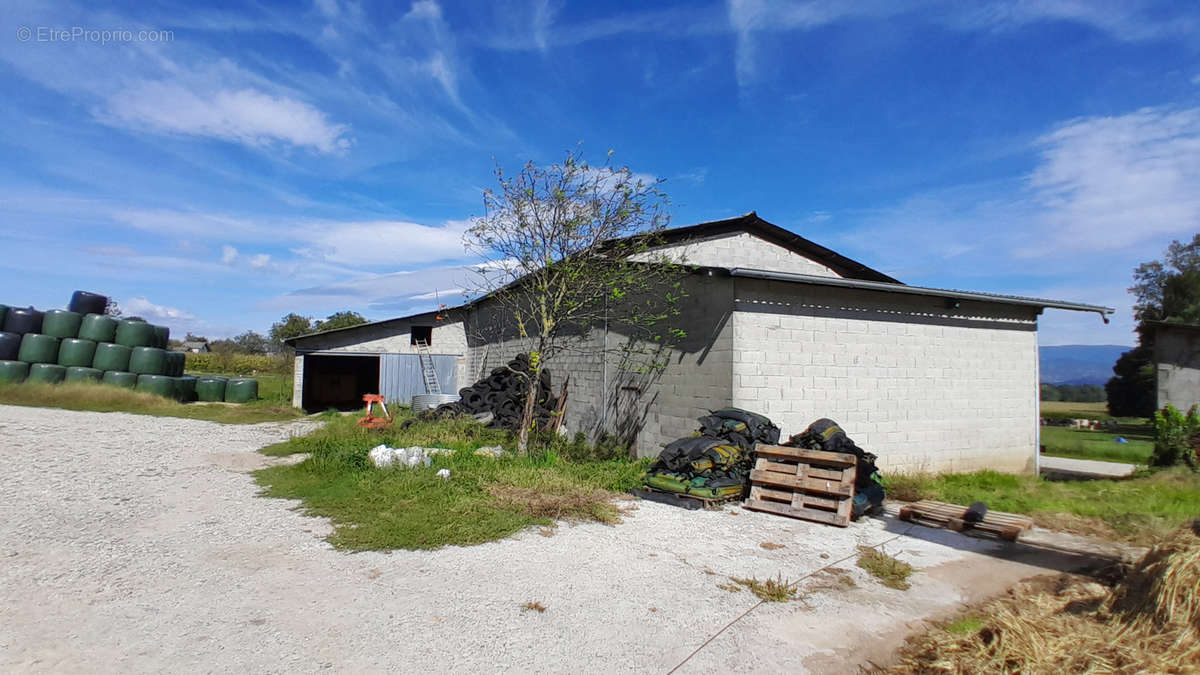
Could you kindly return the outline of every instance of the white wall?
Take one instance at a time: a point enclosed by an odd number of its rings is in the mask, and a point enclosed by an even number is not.
[[[733,327],[733,405],[765,413],[789,435],[800,432],[815,419],[826,417],[836,420],[860,446],[878,455],[884,471],[966,471],[985,468],[1011,472],[1032,471],[1036,446],[1037,355],[1035,310],[995,304],[962,303],[962,309],[949,310],[942,299],[744,279],[738,279]]]
[[[739,267],[772,271],[830,277],[840,277],[832,269],[783,247],[748,233],[743,232],[695,240],[687,243],[659,247],[633,258],[647,260],[660,254],[671,260],[692,265],[730,268]]]

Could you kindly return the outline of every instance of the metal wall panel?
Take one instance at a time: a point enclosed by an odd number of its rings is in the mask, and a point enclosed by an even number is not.
[[[396,402],[406,405],[410,403],[412,396],[426,393],[419,357],[415,354],[380,354],[380,393],[390,402]],[[432,355],[432,361],[443,393],[457,393],[458,387],[456,377],[458,357],[453,355]]]

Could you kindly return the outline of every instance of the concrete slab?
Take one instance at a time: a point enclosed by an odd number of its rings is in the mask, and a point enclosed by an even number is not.
[[[1049,473],[1094,478],[1123,478],[1132,474],[1138,467],[1138,465],[1114,462],[1045,456],[1040,456],[1041,473],[1045,474]]]

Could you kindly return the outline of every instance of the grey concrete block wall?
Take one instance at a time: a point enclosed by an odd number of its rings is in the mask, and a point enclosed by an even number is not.
[[[1200,327],[1160,325],[1155,328],[1154,360],[1156,364],[1157,394],[1157,407],[1161,409],[1169,404],[1185,412],[1194,404],[1200,403]]]
[[[840,277],[832,269],[783,247],[750,234],[744,232],[694,240],[687,243],[659,247],[634,258],[650,259],[655,256],[665,256],[667,259],[692,265],[733,268],[737,267],[829,277]]]
[[[293,390],[293,395],[292,406],[298,408],[302,407],[303,398],[304,356],[299,354],[294,357]]]
[[[876,292],[739,279],[733,321],[733,405],[767,414],[789,435],[801,431],[817,417],[837,420],[860,445],[877,454],[884,471],[965,471],[986,468],[1012,472],[1032,471],[1035,459],[1038,404],[1036,310],[996,304],[965,303],[952,311],[939,299]]]

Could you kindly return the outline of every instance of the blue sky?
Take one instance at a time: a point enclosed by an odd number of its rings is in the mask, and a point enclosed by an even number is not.
[[[533,0],[268,3],[75,3],[7,1],[0,35],[0,303],[63,306],[75,288],[110,293],[130,313],[213,337],[266,328],[289,310],[320,317],[346,308],[378,320],[461,300],[462,229],[482,211],[481,190],[494,184],[494,161],[512,171],[528,160],[550,164],[578,143],[596,161],[607,151],[637,172],[664,179],[676,226],[751,212],[912,284],[1037,296],[1109,305],[1119,310],[1108,327],[1094,316],[1050,310],[1042,319],[1041,344],[1131,344],[1128,287],[1133,266],[1159,256],[1171,239],[1192,237],[1200,222],[1200,8],[1195,3],[1085,2],[882,2],[572,3]]]

